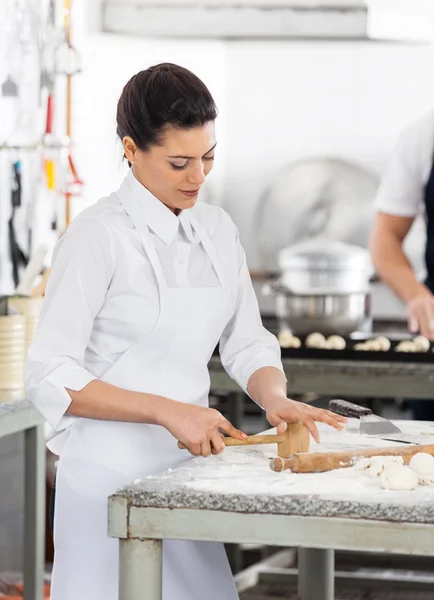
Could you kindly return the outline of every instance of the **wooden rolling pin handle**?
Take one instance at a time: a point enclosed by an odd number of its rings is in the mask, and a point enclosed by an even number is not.
[[[305,453],[295,454],[288,458],[275,457],[270,462],[270,467],[273,471],[280,472],[284,470],[290,470],[294,473],[317,473],[329,471],[341,468],[347,468],[353,466],[359,459],[375,456],[402,456],[405,464],[408,464],[412,457],[419,452],[423,452],[434,456],[434,445],[423,445],[418,446],[410,445],[385,448],[353,449],[342,452],[316,453]]]
[[[229,447],[236,446],[260,445],[264,444],[275,443],[280,443],[286,439],[286,434],[278,434],[276,435],[259,435],[249,436],[243,440],[239,440],[235,438],[229,437],[224,437],[223,439],[225,446]],[[182,442],[178,442],[178,448],[183,449],[187,449],[185,445]]]

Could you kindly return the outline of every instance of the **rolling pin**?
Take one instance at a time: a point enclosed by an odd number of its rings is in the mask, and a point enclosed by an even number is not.
[[[405,464],[408,464],[411,458],[420,451],[434,456],[434,445],[427,445],[411,446],[407,445],[387,448],[351,449],[337,452],[311,453],[297,453],[288,458],[281,457],[277,457],[270,460],[270,467],[273,471],[280,472],[286,470],[290,470],[294,473],[320,473],[342,468],[347,468],[353,466],[358,460],[375,456],[402,456]]]
[[[288,423],[286,431],[282,434],[268,435],[257,435],[249,436],[243,440],[239,440],[231,437],[224,437],[223,440],[226,447],[231,446],[239,446],[260,445],[264,444],[277,443],[278,449],[278,456],[287,459],[301,452],[308,452],[310,443],[310,438],[308,430],[302,425],[295,423]],[[179,449],[186,449],[186,447],[182,442],[178,442]]]

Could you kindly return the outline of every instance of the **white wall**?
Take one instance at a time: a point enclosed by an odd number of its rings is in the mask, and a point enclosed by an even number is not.
[[[220,147],[224,153],[224,135],[226,112],[226,50],[223,42],[218,41],[158,40],[143,39],[102,33],[98,32],[98,12],[94,4],[89,15],[84,0],[76,0],[76,37],[82,58],[82,74],[77,76],[74,91],[74,144],[81,175],[85,182],[84,201],[76,206],[76,210],[87,204],[94,202],[117,188],[126,170],[120,146],[116,139],[115,124],[116,104],[123,87],[130,77],[137,72],[159,62],[174,62],[189,68],[205,81],[219,106],[220,116],[217,132]],[[220,160],[213,173],[208,187],[211,201],[218,202],[223,190],[224,163]]]
[[[116,141],[114,116],[117,100],[123,85],[133,73],[154,63],[167,60],[185,65],[202,77],[215,96],[220,108],[218,161],[209,186],[214,201],[221,202],[229,211],[239,226],[251,268],[262,267],[256,241],[254,211],[264,190],[281,167],[298,158],[325,155],[333,155],[355,161],[379,174],[384,168],[398,134],[410,121],[434,107],[434,78],[428,76],[434,66],[433,49],[427,45],[383,44],[356,42],[289,42],[285,41],[239,42],[169,40],[152,40],[89,32],[82,27],[79,44],[83,59],[83,73],[77,79],[75,89],[75,143],[80,170],[86,184],[84,201],[78,209],[116,188],[124,172],[120,148]]]
[[[379,173],[383,170],[398,133],[409,121],[434,108],[434,78],[430,75],[434,67],[433,49],[428,46],[342,42],[234,42],[229,45],[227,60],[228,71],[227,87],[228,93],[226,179],[225,205],[239,225],[251,267],[261,267],[261,260],[257,250],[253,218],[254,210],[263,191],[281,167],[298,158],[322,155],[333,155],[353,160]]]

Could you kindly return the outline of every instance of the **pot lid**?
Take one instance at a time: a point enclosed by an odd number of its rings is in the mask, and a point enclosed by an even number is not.
[[[342,242],[332,241],[325,242],[317,240],[304,242],[284,249],[278,253],[278,265],[281,272],[292,270],[300,270],[309,271],[313,270],[330,271],[352,270],[365,271],[369,273],[373,271],[369,253],[366,249],[353,245]]]

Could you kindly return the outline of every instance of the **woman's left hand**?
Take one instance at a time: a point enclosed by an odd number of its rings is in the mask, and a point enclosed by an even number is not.
[[[346,418],[327,410],[312,407],[307,404],[279,396],[279,397],[268,400],[265,407],[267,419],[272,426],[277,427],[277,432],[282,433],[286,430],[288,421],[304,425],[309,431],[318,444],[320,441],[320,436],[315,422],[322,422],[327,424],[336,429],[341,430],[347,421]]]

